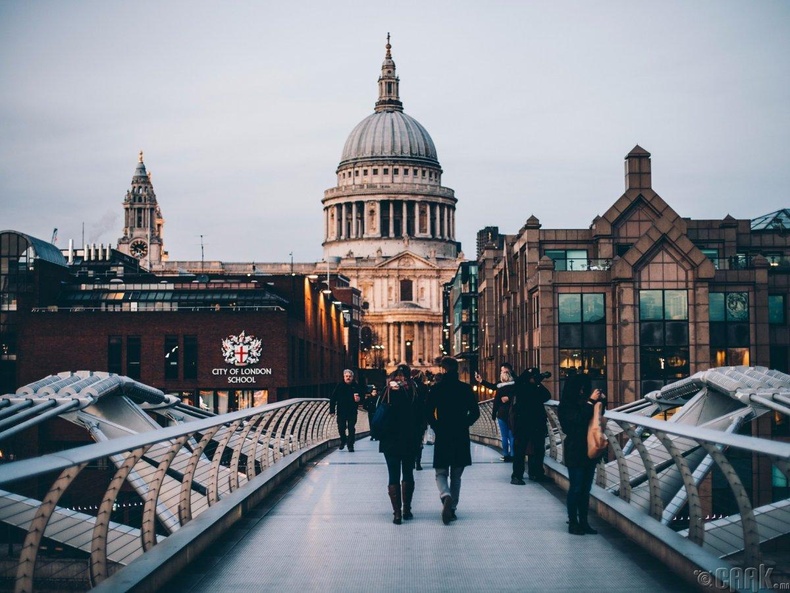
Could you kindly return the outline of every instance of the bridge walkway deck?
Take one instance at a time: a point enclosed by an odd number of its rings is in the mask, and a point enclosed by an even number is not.
[[[414,519],[399,526],[391,524],[392,514],[386,490],[387,471],[376,443],[365,438],[357,443],[355,452],[335,450],[314,461],[227,534],[167,588],[169,593],[237,593],[253,591],[344,593],[380,591],[460,592],[595,591],[631,593],[635,591],[666,592],[689,591],[688,585],[609,526],[590,517],[601,534],[581,536],[568,535],[563,491],[553,484],[527,482],[526,486],[510,485],[510,465],[502,462],[496,450],[473,443],[473,465],[465,470],[457,520],[446,527],[440,519],[440,505],[431,464],[433,448],[426,445],[423,455],[424,470],[415,472]]]

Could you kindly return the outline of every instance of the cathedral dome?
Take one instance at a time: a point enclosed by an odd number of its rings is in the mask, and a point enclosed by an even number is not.
[[[341,168],[352,164],[385,159],[394,159],[411,163],[439,167],[436,149],[432,139],[424,127],[413,118],[398,110],[384,110],[371,114],[355,127],[346,141],[340,163]]]

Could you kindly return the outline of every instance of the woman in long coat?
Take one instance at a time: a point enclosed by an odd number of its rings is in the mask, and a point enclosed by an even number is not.
[[[588,517],[589,497],[598,459],[589,459],[587,448],[587,434],[589,422],[593,415],[595,402],[604,400],[604,394],[597,389],[591,392],[591,386],[588,376],[571,374],[562,391],[558,413],[561,426],[566,436],[563,445],[563,460],[568,469],[569,485],[567,496],[568,532],[575,535],[598,534],[589,524]]]
[[[421,443],[425,413],[424,400],[420,398],[415,385],[411,379],[409,366],[400,365],[389,377],[383,399],[390,404],[385,429],[378,436],[380,442],[378,450],[384,454],[388,470],[388,493],[393,510],[393,523],[400,525],[403,519],[409,520],[413,518],[411,507],[415,485],[413,473],[417,454]]]
[[[435,470],[436,481],[442,503],[442,520],[446,524],[455,519],[455,512],[460,497],[461,477],[465,467],[472,464],[469,432],[469,428],[479,417],[479,407],[471,386],[467,383],[460,381],[458,374],[458,362],[454,358],[446,357],[441,360],[442,376],[430,390],[427,407],[429,423],[435,431],[434,458],[433,466]]]

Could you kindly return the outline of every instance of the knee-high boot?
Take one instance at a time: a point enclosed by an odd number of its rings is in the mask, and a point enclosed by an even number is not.
[[[393,510],[393,523],[399,526],[402,522],[401,503],[401,490],[398,484],[388,485],[388,492]]]
[[[404,520],[414,519],[411,510],[412,499],[416,483],[404,481],[401,482],[402,494],[403,512],[402,516]]]

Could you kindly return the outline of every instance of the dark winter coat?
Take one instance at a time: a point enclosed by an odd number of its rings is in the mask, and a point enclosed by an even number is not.
[[[388,455],[395,455],[402,458],[415,457],[419,449],[424,431],[425,403],[418,393],[412,381],[401,382],[399,389],[393,389],[388,385],[382,397],[385,401],[389,400],[390,408],[388,414],[386,429],[379,439],[379,451]]]
[[[551,395],[547,388],[541,384],[536,384],[526,380],[519,380],[514,383],[511,400],[510,427],[517,438],[537,439],[544,438],[548,434],[546,413],[544,403],[550,399]]]
[[[445,374],[430,390],[427,403],[428,421],[435,432],[434,455],[433,468],[462,467],[471,465],[471,454],[469,428],[480,417],[479,407],[471,386],[467,383],[460,381],[457,375]]]
[[[561,427],[566,436],[563,445],[563,457],[565,465],[570,468],[575,468],[595,464],[594,460],[589,459],[587,453],[587,433],[589,422],[593,415],[594,406],[588,402],[589,389],[585,390],[582,384],[576,380],[569,380],[563,390],[558,410],[558,414]]]
[[[334,414],[336,412],[340,417],[356,419],[358,407],[359,403],[354,400],[354,393],[362,397],[365,393],[355,381],[347,385],[345,382],[340,382],[333,391],[330,397],[330,413]]]
[[[509,421],[511,405],[514,391],[515,391],[515,385],[513,381],[498,383],[495,387],[496,391],[492,408],[492,419],[496,420],[500,419],[505,421]],[[508,402],[504,403],[502,400],[504,396],[508,398]]]

